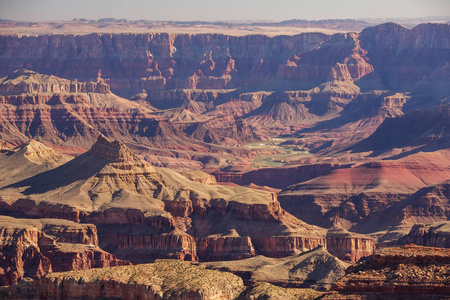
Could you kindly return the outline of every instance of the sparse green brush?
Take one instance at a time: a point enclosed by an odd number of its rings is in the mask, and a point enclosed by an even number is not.
[[[273,285],[265,282],[260,282],[262,283],[257,283],[248,288],[244,294],[252,297],[252,299],[259,300],[273,299],[274,300],[294,299],[301,300],[309,300],[316,299],[323,295],[323,293],[310,289],[284,288]]]
[[[171,295],[179,295],[190,292],[195,292],[199,294],[206,294],[221,293],[218,291],[228,290],[237,295],[241,292],[243,285],[242,279],[230,273],[228,273],[204,269],[186,262],[174,260],[165,260],[149,264],[116,267],[59,273],[53,273],[46,276],[49,278],[54,278],[60,280],[78,280],[82,279],[87,284],[99,281],[104,282],[114,282],[126,284],[141,285],[150,287],[153,292],[168,297]]]

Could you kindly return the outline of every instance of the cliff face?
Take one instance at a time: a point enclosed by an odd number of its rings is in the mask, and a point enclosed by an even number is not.
[[[242,279],[230,273],[208,270],[179,261],[163,261],[152,264],[147,264],[72,272],[49,274],[44,278],[2,290],[3,295],[11,299],[19,299],[23,297],[30,299],[72,299],[76,298],[91,299],[107,298],[134,299],[178,299],[188,300],[200,299],[209,300],[218,299],[231,300],[236,299],[245,288]]]
[[[411,87],[449,60],[449,24],[422,24],[410,30],[397,24],[388,23],[363,30],[360,34],[352,33],[329,36],[318,33],[305,33],[294,36],[281,36],[269,37],[261,35],[242,36],[238,37],[220,34],[111,34],[20,36],[2,35],[0,39],[0,68],[4,75],[20,68],[28,68],[40,72],[70,78],[88,79],[94,77],[101,68],[102,76],[109,79],[113,89],[168,89],[179,88],[220,89],[226,87],[237,87],[245,84],[262,82],[274,78],[304,80],[321,83],[330,80],[357,81],[369,74],[380,79],[390,90],[399,87]]]
[[[102,250],[98,246],[97,228],[91,224],[79,224],[64,220],[48,219],[31,220],[27,219],[16,219],[11,217],[1,216],[1,236],[0,251],[2,255],[0,262],[1,273],[0,280],[0,285],[9,285],[14,284],[24,277],[39,278],[50,272],[90,269],[130,264],[126,261],[118,260],[115,256]]]
[[[441,248],[422,247],[413,245],[408,245],[398,248],[386,248],[378,251],[367,261],[348,269],[347,275],[333,285],[332,289],[334,292],[328,292],[324,299],[353,299],[382,298],[396,299],[415,298],[439,298],[446,297],[450,291],[448,283],[448,275],[446,274],[449,264],[449,250]]]
[[[28,68],[44,73],[48,73],[70,78],[90,78],[97,74],[98,69],[102,69],[103,77],[111,79],[110,83],[115,88],[124,88],[137,87],[150,89],[167,87],[174,88],[222,88],[233,83],[232,78],[237,77],[248,82],[256,82],[268,75],[274,74],[277,66],[294,53],[302,53],[312,50],[329,37],[323,34],[309,33],[296,36],[283,36],[271,38],[259,35],[238,37],[215,34],[183,35],[173,34],[101,34],[79,35],[54,35],[27,37],[2,36],[0,42],[0,52],[3,59],[0,63],[1,70],[7,73],[22,67]]]
[[[450,58],[450,28],[448,24],[421,24],[410,30],[398,24],[392,23],[387,23],[381,25],[366,29],[361,32],[361,44],[368,52],[368,56],[386,87],[393,90],[404,89],[410,89],[419,81],[430,75],[436,69],[445,64]]]
[[[355,262],[359,261],[361,258],[365,258],[371,256],[374,252],[375,248],[375,242],[371,239],[363,235],[354,234],[349,232],[342,229],[333,228],[328,231],[327,236],[327,250],[334,255],[346,261]]]
[[[399,240],[399,244],[404,245],[410,244],[414,244],[422,246],[433,247],[446,248],[450,248],[450,221],[444,221],[442,222],[438,222],[427,225],[423,224],[417,224],[413,226],[408,234],[403,237]]]
[[[281,286],[286,286],[299,288],[312,287],[316,289],[325,290],[329,289],[332,283],[342,278],[345,274],[345,269],[350,265],[342,261],[331,255],[322,247],[317,247],[312,250],[290,256],[279,258],[270,258],[261,255],[254,257],[237,261],[229,261],[207,262],[199,264],[209,269],[231,272],[243,278],[246,285],[257,282],[267,282]]]

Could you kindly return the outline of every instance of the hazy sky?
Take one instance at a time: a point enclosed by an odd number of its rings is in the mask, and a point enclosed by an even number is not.
[[[178,20],[183,21],[202,20],[206,21],[221,20],[276,20],[299,19],[368,18],[391,18],[439,16],[450,16],[450,0],[275,0],[271,1],[263,0],[127,0],[0,0],[0,19],[27,20],[31,21],[50,20],[69,20],[76,18],[96,19],[109,17],[136,20],[140,19],[155,20]]]

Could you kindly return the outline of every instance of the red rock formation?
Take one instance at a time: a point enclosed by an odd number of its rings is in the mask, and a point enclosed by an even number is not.
[[[253,242],[257,251],[263,255],[276,258],[289,256],[305,251],[313,249],[319,246],[323,246],[326,247],[326,239],[318,237],[313,237],[277,236],[271,237],[256,237],[252,239]]]
[[[140,78],[145,77],[145,87],[160,88],[165,85],[174,88],[182,87],[223,88],[230,82],[225,76],[236,76],[242,78],[258,78],[250,72],[257,62],[253,57],[260,57],[270,62],[270,70],[292,53],[301,53],[313,49],[328,37],[322,34],[307,33],[297,36],[287,36],[272,38],[265,36],[257,36],[239,37],[215,34],[186,35],[164,34],[103,34],[19,37],[2,35],[0,41],[0,52],[5,59],[0,62],[2,71],[7,72],[26,66],[39,72],[72,78],[89,78],[101,68],[103,76],[111,79],[110,83],[113,87],[136,86]],[[189,78],[199,65],[205,77],[189,82],[193,78]],[[147,87],[149,76],[160,82]],[[110,64],[112,57],[121,57],[120,62]],[[41,53],[51,53],[47,58]],[[27,56],[27,64],[22,60]]]
[[[363,258],[371,256],[374,252],[375,248],[375,244],[374,240],[366,236],[354,234],[341,229],[334,228],[328,231],[327,236],[327,247],[328,252],[345,261],[356,262]]]
[[[97,81],[82,82],[66,80],[63,80],[54,76],[48,75],[43,75],[36,72],[24,69],[20,69],[15,71],[1,81],[0,88],[0,95],[17,95],[23,93],[30,94],[53,93],[95,93],[106,94],[111,93],[110,90],[109,85],[102,80],[97,79]]]
[[[401,25],[393,23],[388,23],[365,29],[361,33],[361,46],[368,51],[368,57],[380,76],[383,83],[388,89],[397,90],[405,90],[410,89],[419,81],[431,75],[434,70],[444,64],[450,57],[449,47],[450,49],[450,28],[448,24],[421,24],[409,30]]]
[[[209,143],[216,143],[224,145],[230,144],[235,145],[242,143],[249,142],[257,140],[261,140],[261,137],[257,135],[255,131],[248,125],[246,121],[239,117],[234,117],[231,115],[225,115],[219,114],[210,117],[207,121],[184,124],[179,125],[184,132],[189,136],[198,140],[202,140]]]
[[[361,48],[359,40],[359,35],[354,33],[346,34],[333,36],[319,47],[314,50],[293,58],[287,62],[287,66],[278,70],[278,76],[282,78],[290,78],[302,80],[316,80],[323,83],[326,79],[330,80],[347,81],[355,81],[374,71],[373,66],[367,62],[367,51]]]
[[[200,260],[207,261],[239,260],[251,257],[256,255],[255,250],[252,243],[252,239],[249,237],[237,237],[229,236],[231,237],[224,236],[226,237],[204,237],[196,238],[197,254]]]
[[[7,77],[1,79],[0,88],[5,91],[0,104],[2,112],[0,117],[1,131],[11,140],[26,140],[33,137],[55,144],[64,144],[65,147],[72,146],[88,148],[101,131],[110,136],[121,136],[124,141],[135,135],[143,145],[170,144],[169,148],[177,148],[176,143],[185,150],[191,146],[197,149],[208,151],[205,147],[196,144],[194,140],[189,139],[165,118],[151,115],[152,110],[148,107],[119,97],[110,93],[86,88],[91,84],[80,82],[75,83],[57,77],[38,74],[34,72],[21,70],[13,74],[13,78]],[[106,85],[106,83],[100,82],[93,85]],[[176,142],[185,140],[181,143]]]
[[[112,231],[104,227],[100,227],[100,246],[105,249],[110,249],[119,257],[134,263],[142,263],[151,262],[158,258],[171,259],[176,259],[190,261],[198,261],[198,256],[197,247],[195,239],[191,236],[181,231],[176,231],[168,233],[157,234],[141,233],[139,229],[135,228],[136,232],[129,232],[118,229],[113,226],[114,230]]]
[[[433,247],[446,248],[450,248],[450,221],[444,221],[442,222],[438,222],[427,225],[423,224],[417,224],[413,226],[408,234],[401,238],[398,242],[403,245],[414,244],[422,246]]]
[[[0,262],[1,270],[0,285],[10,285],[16,283],[25,276],[29,277],[38,278],[47,273],[52,271],[51,262],[40,251],[38,245],[37,247],[40,233],[34,228],[27,229],[19,228],[2,228],[1,232],[2,242],[1,248],[2,256]]]
[[[39,278],[52,271],[65,271],[114,266],[130,264],[126,261],[118,260],[115,256],[102,250],[98,246],[98,240],[96,226],[89,224],[83,225],[64,220],[48,219],[17,219],[10,217],[0,216],[1,226],[0,232],[1,236],[0,250],[1,254],[0,263],[0,285],[10,285],[16,283],[23,277]]]
[[[397,248],[386,248],[377,251],[369,260],[347,270],[347,275],[333,285],[332,289],[335,292],[330,292],[325,295],[324,299],[359,299],[376,298],[403,299],[407,298],[411,299],[446,298],[450,291],[450,287],[448,284],[448,275],[446,274],[450,261],[450,254],[448,249],[425,247],[421,247],[413,245],[408,245]]]

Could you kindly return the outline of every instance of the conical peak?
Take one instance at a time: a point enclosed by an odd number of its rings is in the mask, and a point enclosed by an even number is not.
[[[140,159],[122,142],[118,140],[112,142],[104,136],[100,134],[98,138],[96,143],[91,147],[91,151],[95,153],[99,156],[108,160],[112,162],[118,162],[135,161]]]

